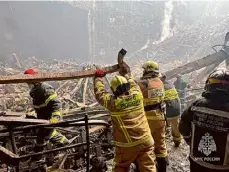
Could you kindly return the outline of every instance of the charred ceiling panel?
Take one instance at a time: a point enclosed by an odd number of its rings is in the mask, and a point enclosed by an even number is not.
[[[26,1],[22,2],[12,2],[0,2],[0,21],[2,24],[0,31],[0,41],[1,45],[0,50],[1,60],[6,59],[10,54],[15,52],[22,57],[35,56],[42,58],[42,59],[49,58],[63,59],[68,58],[74,58],[80,61],[85,61],[88,57],[88,16],[86,11],[73,7],[67,3],[53,2],[30,2]]]

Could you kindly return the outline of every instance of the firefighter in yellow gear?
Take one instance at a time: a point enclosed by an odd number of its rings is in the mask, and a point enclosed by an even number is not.
[[[181,103],[179,98],[178,93],[176,89],[173,84],[166,80],[166,76],[164,75],[160,77],[162,78],[161,79],[164,84],[165,92],[165,96],[164,100],[166,104],[166,117],[168,122],[171,126],[172,130],[173,142],[174,140],[175,147],[179,147],[182,138],[178,128],[180,119],[181,109]]]
[[[166,172],[166,168],[168,161],[167,156],[167,152],[165,140],[165,129],[166,125],[165,118],[165,108],[166,106],[164,102],[164,97],[165,95],[163,82],[160,80],[159,75],[159,67],[158,63],[151,61],[147,61],[149,62],[144,63],[143,67],[144,71],[143,72],[143,76],[139,82],[138,84],[140,87],[144,97],[144,108],[148,121],[151,131],[151,133],[155,142],[155,150],[157,165],[158,172]]]
[[[95,76],[94,83],[95,93],[97,101],[109,111],[111,115],[112,124],[113,128],[113,143],[115,146],[115,155],[112,170],[115,172],[128,172],[130,167],[131,163],[136,162],[141,172],[156,172],[155,162],[154,147],[153,148],[154,143],[153,139],[151,135],[149,126],[144,112],[143,97],[140,88],[134,80],[130,73],[129,66],[123,61],[119,72],[121,76],[117,75],[110,82],[113,95],[105,90],[105,87],[103,81],[103,77],[106,75],[102,69],[97,69]]]

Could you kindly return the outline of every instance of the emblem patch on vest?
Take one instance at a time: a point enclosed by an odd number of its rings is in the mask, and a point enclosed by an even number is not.
[[[201,152],[207,156],[208,156],[213,152],[217,151],[217,149],[215,141],[213,137],[213,135],[212,137],[209,133],[205,133],[205,135],[201,137],[201,139],[198,146],[198,151],[200,151]]]

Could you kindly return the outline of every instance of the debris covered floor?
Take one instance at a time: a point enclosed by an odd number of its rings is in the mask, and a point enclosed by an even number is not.
[[[76,118],[83,117],[80,113],[87,111],[100,111],[100,112],[89,115],[89,118],[93,116],[93,119],[101,119],[107,122],[109,119],[109,114],[107,114],[101,106],[98,106],[93,94],[93,82],[91,78],[81,78],[83,79],[74,80],[60,81],[48,82],[54,87],[55,87],[60,98],[63,103],[63,109],[64,119],[72,119],[71,115],[78,115],[73,118],[78,117]],[[15,113],[14,117],[18,116],[24,118],[26,114],[32,111],[31,104],[31,100],[29,97],[29,92],[28,88],[26,84],[20,83],[22,84],[11,84],[1,85],[0,94],[5,94],[6,96],[1,96],[0,110],[8,112],[5,114],[0,114],[0,116],[6,116]],[[80,70],[86,70],[91,67],[84,67],[83,65],[75,64],[74,62],[56,61],[50,61],[48,67],[46,62],[38,62],[37,60],[35,64],[31,64],[34,59],[28,59],[28,61],[23,63],[22,68],[15,68],[15,66],[9,67],[4,65],[2,75],[13,75],[23,73],[24,69],[32,65],[44,72],[60,72]],[[189,148],[183,141],[179,148],[175,148],[173,144],[172,137],[169,135],[167,135],[167,144],[169,159],[170,164],[168,168],[168,172],[189,172],[189,165],[188,158]],[[97,132],[95,133],[100,133],[100,129],[94,128],[90,128],[90,133]],[[68,131],[73,131],[81,133],[81,128],[72,128]],[[112,160],[108,160],[108,166],[110,172],[111,170]],[[94,141],[96,137],[90,134],[90,139]],[[105,82],[108,89],[109,87],[109,83]],[[113,151],[103,152],[108,154]],[[63,172],[65,171],[61,169]]]
[[[173,144],[172,139],[171,137],[167,137],[167,148],[169,156],[169,160],[170,164],[168,168],[168,172],[189,172],[189,162],[188,158],[189,152],[189,146],[183,140],[179,148],[175,148]]]
[[[189,146],[183,140],[179,148],[175,148],[173,144],[172,137],[169,135],[167,135],[167,141],[166,139],[168,153],[169,155],[169,162],[170,164],[167,169],[167,172],[190,172],[189,167],[189,162],[188,158],[189,152]],[[109,166],[109,168],[108,172],[111,172],[112,166],[112,160],[111,160],[107,162]]]

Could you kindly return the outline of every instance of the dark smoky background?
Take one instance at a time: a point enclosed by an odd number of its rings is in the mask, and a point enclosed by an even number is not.
[[[37,2],[21,1],[5,1],[0,3],[0,20],[1,24],[0,31],[0,60],[9,63],[12,59],[11,54],[15,53],[22,59],[26,59],[33,56],[41,60],[56,59],[71,59],[79,63],[93,63],[106,64],[115,62],[117,53],[121,48],[125,48],[128,52],[127,60],[135,63],[140,60],[155,59],[161,63],[176,60],[186,63],[206,55],[212,52],[211,46],[222,42],[229,25],[229,12],[227,8],[229,5],[229,1],[142,1],[138,2],[126,1],[44,1]]]

